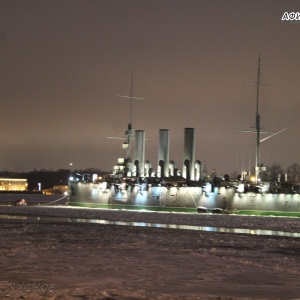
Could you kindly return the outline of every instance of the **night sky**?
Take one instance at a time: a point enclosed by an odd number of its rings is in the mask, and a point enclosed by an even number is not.
[[[294,163],[299,163],[300,93],[300,22],[281,21],[284,12],[300,12],[299,1],[272,0],[268,1],[136,0],[25,0],[0,0],[0,60],[1,68],[0,109],[1,143],[0,170],[21,171],[67,168],[72,161],[74,169],[93,167],[110,171],[118,158],[125,154],[121,148],[122,140],[107,139],[108,136],[123,136],[130,119],[130,101],[117,95],[130,95],[131,75],[133,71],[134,95],[145,99],[135,101],[133,113],[133,128],[146,130],[146,157],[157,169],[158,133],[161,128],[170,129],[170,159],[175,160],[177,167],[182,168],[184,127],[194,127],[196,131],[196,158],[205,163],[210,172],[214,167],[219,175],[255,166],[255,135],[235,131],[255,126],[255,108],[256,86],[245,82],[256,82],[258,58],[261,54],[261,81],[266,84],[261,86],[260,111],[263,128],[273,132],[287,127],[285,132],[262,143],[261,162],[270,165],[276,162],[284,168]]]

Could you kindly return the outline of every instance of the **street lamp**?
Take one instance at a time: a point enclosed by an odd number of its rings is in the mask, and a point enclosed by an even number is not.
[[[70,171],[69,180],[73,180],[72,173],[72,169],[73,163],[71,162],[69,163],[70,167]]]

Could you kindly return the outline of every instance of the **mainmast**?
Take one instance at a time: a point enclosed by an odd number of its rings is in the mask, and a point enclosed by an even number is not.
[[[260,166],[260,143],[280,133],[285,130],[287,129],[285,128],[277,132],[272,132],[262,131],[260,125],[259,103],[259,92],[261,83],[260,82],[260,56],[259,54],[258,65],[257,78],[257,82],[255,83],[249,83],[252,84],[256,84],[257,88],[256,97],[256,115],[255,130],[242,130],[239,132],[249,132],[256,133],[256,152],[255,173],[255,182],[258,183],[259,175],[261,171],[266,170]],[[261,134],[268,134],[270,135],[262,139],[260,137]]]
[[[257,87],[256,100],[256,131],[257,135],[256,142],[256,157],[255,174],[255,178],[256,184],[258,181],[259,170],[260,164],[260,123],[259,104],[259,96],[260,78],[260,56],[259,54],[258,64],[257,83],[256,82]]]
[[[130,126],[132,126],[133,119],[132,121],[133,115],[133,71],[131,74],[131,82],[130,97]]]

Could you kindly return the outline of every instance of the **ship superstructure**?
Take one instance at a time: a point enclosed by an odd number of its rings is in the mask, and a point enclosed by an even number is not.
[[[69,182],[71,204],[82,203],[98,205],[114,205],[150,207],[170,207],[193,208],[199,212],[232,212],[243,211],[300,212],[300,184],[289,184],[281,175],[277,182],[260,182],[259,177],[260,173],[264,171],[264,167],[260,163],[260,143],[284,130],[274,133],[262,131],[260,126],[259,101],[260,71],[260,57],[258,67],[255,130],[245,130],[244,132],[256,132],[256,155],[255,180],[251,181],[248,176],[240,176],[232,181],[227,174],[224,178],[210,177],[203,173],[205,165],[195,158],[195,128],[184,128],[182,170],[178,169],[175,162],[169,159],[169,151],[170,131],[166,129],[159,129],[158,164],[154,169],[150,162],[145,160],[145,130],[134,130],[132,126],[132,105],[133,99],[141,99],[132,96],[133,87],[131,87],[131,95],[125,97],[130,98],[131,108],[130,122],[126,131],[122,147],[125,151],[124,157],[118,159],[111,175],[100,181],[96,177],[88,176],[77,177]],[[267,137],[261,139],[261,133],[269,133]]]

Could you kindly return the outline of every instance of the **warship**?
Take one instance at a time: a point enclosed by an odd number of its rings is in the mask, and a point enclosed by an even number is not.
[[[300,184],[292,184],[287,182],[287,176],[279,174],[277,182],[262,182],[260,176],[265,171],[265,167],[260,163],[260,145],[263,141],[272,137],[285,130],[285,128],[275,133],[263,131],[260,124],[259,103],[260,73],[260,56],[258,62],[256,104],[255,130],[243,130],[243,132],[254,132],[256,136],[256,156],[254,181],[248,173],[244,172],[232,181],[227,174],[222,178],[204,176],[202,160],[195,160],[195,128],[184,128],[184,142],[183,165],[181,171],[177,168],[175,162],[169,159],[169,147],[170,133],[168,129],[159,129],[158,164],[154,169],[149,161],[145,161],[145,130],[134,130],[132,124],[132,104],[134,99],[138,99],[132,95],[132,82],[130,98],[131,111],[130,122],[126,130],[122,147],[125,153],[123,158],[118,158],[117,163],[113,168],[112,174],[104,178],[91,174],[74,174],[69,181],[69,205],[135,209],[139,208],[153,210],[181,210],[194,211],[200,213],[237,213],[283,215],[295,214],[300,217]],[[268,134],[267,137],[262,138],[262,134]]]

